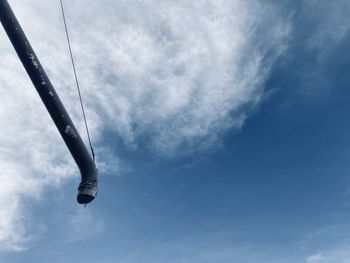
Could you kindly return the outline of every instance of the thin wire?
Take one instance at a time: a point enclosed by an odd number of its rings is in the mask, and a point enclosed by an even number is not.
[[[70,39],[68,31],[63,2],[64,1],[60,0],[62,15],[63,20],[64,24],[65,32],[69,49],[70,56],[73,70],[76,84],[79,96],[80,103],[84,120],[86,130],[90,147],[93,160],[95,161],[95,154],[92,145],[89,131],[87,122],[84,108],[81,94],[80,87],[78,79],[76,70],[75,63],[71,46]]]

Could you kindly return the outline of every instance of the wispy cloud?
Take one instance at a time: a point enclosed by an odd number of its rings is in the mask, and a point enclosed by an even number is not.
[[[321,253],[314,254],[307,258],[306,262],[309,263],[319,262],[320,263],[331,263],[335,262],[340,263],[348,263],[350,258],[350,251],[349,247],[342,247],[336,249],[330,250],[326,250]]]
[[[67,221],[68,225],[70,228],[70,232],[68,237],[68,241],[71,242],[84,239],[87,237],[92,236],[103,231],[104,229],[104,225],[102,221],[100,220],[96,220],[96,216],[91,210],[85,209],[83,210],[78,210],[74,212],[76,214],[71,215]]]
[[[256,1],[243,2],[239,1],[201,1],[195,4],[184,1],[152,1],[147,3],[136,1],[131,9],[129,5],[120,5],[113,15],[103,19],[87,14],[71,25],[80,33],[75,44],[79,49],[78,59],[86,64],[86,54],[90,54],[88,61],[89,66],[84,66],[85,86],[96,87],[90,97],[94,99],[90,104],[110,121],[107,128],[116,131],[130,147],[137,147],[139,136],[145,136],[150,140],[150,144],[157,153],[170,156],[178,153],[179,148],[183,151],[195,151],[209,148],[220,142],[221,134],[231,128],[240,128],[246,118],[247,108],[260,100],[262,91],[262,84],[274,58],[284,50],[283,38],[288,34],[288,24],[278,19],[277,10],[270,6],[263,6]],[[101,7],[96,6],[97,14],[102,13]],[[275,15],[274,20],[270,19],[271,12]],[[90,28],[85,34],[83,28]],[[268,61],[266,55],[269,51],[270,56]]]
[[[319,253],[312,255],[307,258],[306,262],[309,263],[320,262],[325,258]]]
[[[308,44],[310,48],[318,50],[321,57],[327,54],[331,50],[349,34],[350,30],[350,20],[348,15],[350,11],[350,1],[342,0],[335,2],[327,1],[323,0],[319,1],[313,0],[305,0],[303,3],[303,17],[313,23],[315,29],[310,34],[308,41]]]
[[[66,1],[68,21],[89,121],[95,142],[99,142],[103,150],[105,146],[102,130],[110,130],[122,138],[126,145],[136,149],[140,143],[139,138],[145,138],[151,151],[166,157],[205,150],[220,144],[221,135],[230,129],[240,129],[250,111],[262,98],[264,82],[274,61],[286,48],[285,38],[289,32],[289,21],[279,16],[277,8],[256,0],[246,1],[231,0],[175,1],[103,1],[95,1],[86,5],[81,1]],[[1,57],[0,95],[2,102],[0,109],[0,153],[1,179],[0,204],[2,208],[0,224],[0,248],[5,249],[25,249],[31,230],[23,219],[31,213],[20,204],[39,198],[47,187],[56,187],[77,172],[69,155],[17,58],[3,31],[1,31],[0,53]],[[32,0],[30,4],[14,0],[12,4],[37,53],[78,127],[83,127],[77,98],[67,53],[58,2]]]

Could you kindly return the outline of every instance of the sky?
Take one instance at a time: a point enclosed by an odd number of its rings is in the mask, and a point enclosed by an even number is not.
[[[86,207],[76,204],[76,191],[80,178],[79,172],[22,66],[4,31],[0,29],[0,168],[0,263],[41,262],[197,263],[350,263],[350,103],[349,76],[350,60],[350,2],[346,0],[200,0],[196,1],[144,0],[100,0],[92,1],[64,0],[68,26],[99,171],[99,192],[97,198]],[[49,77],[85,141],[86,137],[66,42],[59,1],[10,0],[11,5]]]

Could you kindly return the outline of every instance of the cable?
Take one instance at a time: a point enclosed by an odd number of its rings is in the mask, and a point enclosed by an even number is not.
[[[90,147],[93,160],[95,161],[95,154],[92,145],[89,131],[87,122],[84,108],[81,94],[80,87],[77,75],[74,58],[73,55],[70,41],[65,14],[63,2],[63,0],[60,0],[60,2],[62,14],[67,42],[68,44],[71,61],[74,74],[76,85],[78,91],[81,108],[84,120],[86,130]]]

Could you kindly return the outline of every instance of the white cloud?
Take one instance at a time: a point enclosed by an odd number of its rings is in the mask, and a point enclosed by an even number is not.
[[[263,91],[262,85],[273,62],[286,48],[284,40],[289,31],[288,22],[281,18],[277,9],[257,0],[246,1],[232,0],[171,1],[167,0],[139,1],[94,1],[87,5],[82,0],[66,1],[68,22],[74,51],[93,139],[103,143],[102,129],[108,129],[119,135],[129,147],[136,148],[139,143],[138,138],[147,138],[151,149],[160,155],[169,156],[182,152],[191,152],[204,150],[220,143],[220,136],[229,129],[236,129],[241,127],[251,107],[260,101]],[[59,136],[13,51],[2,29],[1,32],[0,53],[1,57],[0,94],[2,101],[0,108],[0,165],[2,172],[0,176],[1,185],[0,198],[0,248],[18,250],[26,247],[33,223],[24,219],[30,216],[30,210],[19,204],[40,198],[45,188],[58,185],[77,173],[73,163]],[[82,120],[69,62],[58,2],[33,0],[29,3],[16,0],[11,3],[32,44],[78,127],[83,131]]]
[[[316,254],[312,255],[307,258],[307,263],[321,262],[324,258],[319,252],[318,254]]]
[[[312,263],[316,262],[323,263],[335,263],[333,262],[340,263],[349,263],[350,261],[350,248],[348,247],[341,247],[343,248],[338,248],[330,250],[326,250],[321,253],[318,253],[307,258],[307,263]]]

